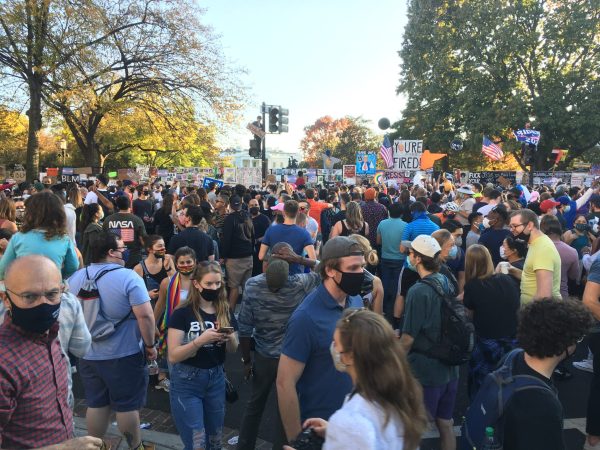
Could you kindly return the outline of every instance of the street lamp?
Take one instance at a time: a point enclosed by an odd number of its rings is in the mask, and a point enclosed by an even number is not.
[[[60,142],[60,146],[62,158],[63,159],[62,163],[63,167],[65,166],[67,153],[67,143],[66,139],[63,138]]]

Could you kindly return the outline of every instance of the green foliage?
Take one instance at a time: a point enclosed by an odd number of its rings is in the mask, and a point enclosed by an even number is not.
[[[404,138],[423,138],[425,145],[436,151],[446,150],[454,136],[462,136],[466,143],[461,155],[451,155],[451,164],[457,161],[466,168],[476,167],[481,160],[481,140],[483,134],[505,141],[504,151],[520,156],[520,147],[513,141],[512,130],[522,128],[529,120],[542,136],[535,161],[536,169],[548,168],[552,149],[557,147],[571,150],[563,166],[593,148],[600,140],[600,85],[598,69],[600,65],[600,2],[530,0],[517,2],[506,0],[412,0],[409,5],[409,18],[400,55],[402,59],[402,73],[398,92],[408,95],[408,103],[401,120],[395,126],[398,135]]]

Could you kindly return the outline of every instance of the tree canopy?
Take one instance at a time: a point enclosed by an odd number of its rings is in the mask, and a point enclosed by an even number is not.
[[[569,154],[562,166],[592,150],[600,141],[600,72],[600,2],[596,1],[506,0],[411,0],[409,4],[409,18],[400,52],[401,60],[401,76],[398,91],[407,95],[408,101],[400,121],[394,125],[397,130],[396,137],[425,139],[424,145],[436,151],[447,150],[453,138],[459,136],[465,140],[463,155],[450,155],[456,159],[474,162],[481,157],[482,134],[488,134],[493,140],[504,141],[503,151],[513,153],[519,163],[523,166],[520,149],[512,136],[512,130],[523,128],[527,122],[542,133],[533,168],[544,169],[550,166],[550,155],[553,148],[569,149]]]
[[[340,159],[342,164],[356,164],[356,151],[378,151],[380,140],[368,126],[368,121],[360,117],[352,117],[348,116],[338,119],[334,119],[330,116],[323,116],[315,121],[315,123],[304,128],[305,135],[301,142],[300,146],[304,154],[304,160],[312,167],[321,167],[322,156],[326,150],[330,150],[333,156]]]

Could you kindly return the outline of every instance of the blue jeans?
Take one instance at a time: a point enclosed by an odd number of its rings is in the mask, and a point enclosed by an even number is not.
[[[399,280],[401,270],[404,264],[404,260],[382,259],[380,264],[381,278],[384,290],[383,307],[384,316],[390,321],[393,319],[393,311]]]
[[[170,398],[171,412],[183,443],[186,450],[204,449],[209,450],[222,450],[222,432],[225,414],[225,377],[222,365],[207,369],[202,369],[181,363],[176,363],[170,367],[171,382],[170,387]]]

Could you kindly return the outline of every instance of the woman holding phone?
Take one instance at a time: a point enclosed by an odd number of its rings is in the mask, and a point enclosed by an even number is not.
[[[170,400],[172,414],[183,443],[185,450],[210,449],[221,449],[222,432],[225,413],[225,383],[224,364],[226,352],[236,352],[238,344],[237,322],[229,307],[221,267],[217,262],[199,262],[192,276],[192,284],[186,301],[175,309],[169,322],[168,343],[168,358],[171,371]]]

